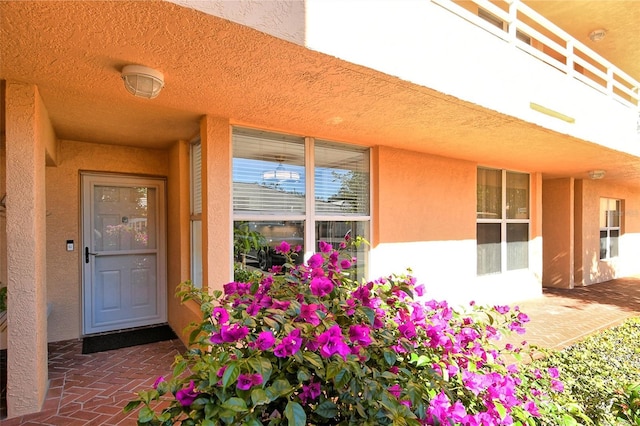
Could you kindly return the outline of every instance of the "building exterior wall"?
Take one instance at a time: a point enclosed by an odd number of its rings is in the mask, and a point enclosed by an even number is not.
[[[574,182],[572,178],[545,180],[543,184],[543,208],[544,214],[542,220],[544,232],[543,245],[543,285],[550,287],[573,288],[574,282]]]
[[[373,233],[369,275],[373,279],[393,273],[404,273],[408,267],[419,281],[427,286],[428,298],[446,299],[452,303],[465,304],[472,300],[481,303],[488,302],[520,300],[541,294],[541,255],[539,188],[539,174],[532,174],[531,196],[532,212],[529,249],[530,257],[529,270],[479,277],[476,270],[477,255],[476,240],[476,186],[477,164],[470,162],[377,146],[374,152],[373,206],[372,215]]]
[[[600,181],[583,180],[582,217],[582,227],[583,231],[581,237],[583,245],[580,258],[582,263],[576,266],[581,272],[584,278],[576,285],[588,285],[606,281],[611,279],[640,273],[640,264],[637,257],[640,252],[640,190],[621,183],[608,182],[604,179]],[[621,224],[622,230],[619,245],[619,256],[609,260],[599,260],[599,227],[600,201],[602,197],[622,200],[622,208]]]
[[[160,150],[153,150],[71,141],[61,141],[58,165],[46,169],[47,224],[47,278],[48,302],[52,303],[47,335],[48,341],[56,341],[80,338],[82,331],[81,262],[82,252],[80,182],[80,171],[107,172],[167,177],[168,173],[168,152]],[[72,252],[66,251],[66,240],[74,240],[76,249]]]

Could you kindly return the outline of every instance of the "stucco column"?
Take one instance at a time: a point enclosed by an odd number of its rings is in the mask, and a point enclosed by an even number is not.
[[[203,269],[203,281],[209,290],[222,289],[223,285],[231,281],[233,277],[232,248],[233,231],[232,226],[232,182],[231,173],[232,157],[231,128],[228,120],[209,116],[204,116],[201,121],[202,177]]]
[[[7,206],[6,210],[8,299],[7,400],[8,418],[39,411],[45,398],[48,386],[47,352],[46,277],[46,255],[45,240],[46,218],[45,195],[45,140],[51,133],[51,126],[36,86],[8,82],[6,90],[6,178]]]

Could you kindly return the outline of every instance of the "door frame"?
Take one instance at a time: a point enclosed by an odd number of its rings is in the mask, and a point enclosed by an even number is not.
[[[94,334],[157,324],[167,323],[167,209],[166,178],[153,176],[83,171],[80,175],[80,206],[81,244],[80,249],[82,307],[81,311],[82,335]],[[91,289],[94,273],[95,261],[85,262],[85,247],[91,247],[91,232],[90,226],[94,208],[93,197],[93,189],[95,185],[123,185],[155,187],[157,192],[157,209],[158,213],[156,229],[157,236],[156,291],[157,315],[152,318],[127,323],[123,322],[116,327],[92,327],[92,304]]]

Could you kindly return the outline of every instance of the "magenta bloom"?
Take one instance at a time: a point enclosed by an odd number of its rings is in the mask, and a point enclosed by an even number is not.
[[[346,361],[347,354],[350,354],[350,350],[348,346],[345,342],[340,328],[337,324],[318,336],[317,342],[320,346],[320,353],[323,357],[328,358],[335,354],[339,355]]]
[[[193,380],[191,380],[186,388],[177,391],[175,396],[182,406],[185,407],[190,406],[200,394],[195,391],[195,385]]]
[[[320,241],[319,244],[320,251],[323,253],[327,253],[333,250],[333,249],[332,245],[323,241]]]
[[[341,261],[341,268],[345,270],[350,269],[352,265],[351,266],[351,261],[347,259],[345,259]]]
[[[552,379],[551,382],[551,389],[555,391],[560,393],[564,391],[564,386],[562,382],[556,379]]]
[[[364,325],[354,325],[349,328],[349,337],[351,342],[359,344],[363,346],[369,346],[371,343],[370,332],[370,328]]]
[[[505,306],[498,305],[494,306],[494,308],[497,312],[501,314],[505,314],[509,312],[510,310],[509,306]]]
[[[319,305],[315,304],[306,304],[302,303],[300,307],[300,314],[299,316],[301,320],[309,323],[315,326],[319,325],[321,321],[316,312],[319,308]]]
[[[558,369],[554,367],[551,367],[547,369],[549,376],[552,378],[558,378],[559,376],[559,371]]]
[[[262,331],[258,336],[255,342],[257,348],[261,350],[266,350],[273,346],[275,342],[275,337],[271,331]]]
[[[165,380],[164,376],[160,376],[154,381],[153,386],[153,388],[156,389],[158,388],[159,384],[165,381]]]
[[[321,383],[311,381],[308,385],[302,385],[302,391],[299,395],[302,402],[306,404],[308,401],[312,401],[316,399],[320,396],[321,392]]]
[[[324,276],[320,276],[312,279],[310,287],[312,294],[318,297],[322,297],[329,294],[333,291],[334,286],[330,279]]]
[[[238,375],[237,388],[241,390],[247,390],[254,386],[262,384],[263,380],[262,376],[259,374],[243,374]]]
[[[229,319],[229,315],[226,309],[222,307],[215,307],[213,310],[211,315],[213,320],[217,321],[219,324],[223,324],[227,323]]]
[[[249,331],[247,327],[239,324],[234,324],[232,327],[223,326],[220,331],[220,335],[223,341],[228,343],[232,343],[242,339],[248,335]]]
[[[393,395],[397,398],[399,398],[401,394],[401,390],[402,390],[399,384],[395,384],[386,389]]]
[[[274,351],[274,355],[281,358],[287,357],[293,355],[299,351],[302,344],[302,339],[300,336],[300,329],[294,329],[291,333],[282,339],[281,343],[277,345]]]
[[[323,258],[321,254],[317,254],[312,255],[307,262],[309,268],[314,269],[319,267],[322,266],[323,262]]]
[[[279,245],[275,247],[275,251],[278,253],[284,254],[288,253],[291,249],[290,245],[286,241],[282,241]]]
[[[415,337],[416,335],[416,329],[414,324],[410,322],[407,322],[401,325],[400,325],[398,329],[402,336],[407,339],[411,339]]]

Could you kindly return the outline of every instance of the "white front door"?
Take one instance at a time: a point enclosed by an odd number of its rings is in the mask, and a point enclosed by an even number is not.
[[[167,322],[166,306],[165,181],[161,179],[92,174],[82,174],[83,240],[82,251],[83,279],[83,333],[88,334],[129,328]]]

